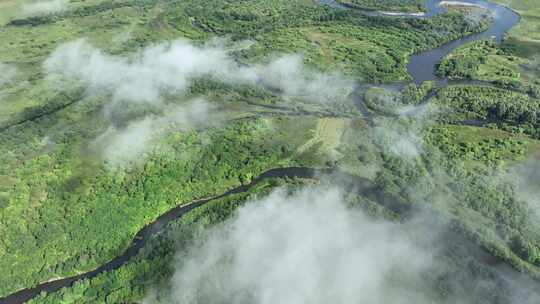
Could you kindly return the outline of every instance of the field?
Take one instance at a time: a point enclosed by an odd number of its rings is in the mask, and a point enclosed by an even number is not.
[[[403,12],[420,12],[424,10],[423,3],[422,1],[414,0],[401,1],[391,0],[376,1],[370,0],[339,0],[339,2],[352,7],[365,10],[389,11],[396,12],[394,11]]]
[[[514,0],[509,4],[525,18],[501,46],[483,40],[462,46],[444,59],[438,70],[439,75],[458,81],[478,80],[482,83],[451,84],[441,87],[431,83],[392,86],[410,80],[406,67],[410,55],[487,28],[487,20],[475,23],[460,9],[429,19],[370,17],[351,11],[321,6],[309,0],[243,1],[209,0],[164,1],[148,0],[103,0],[71,1],[57,11],[28,16],[22,14],[23,1],[0,1],[0,241],[0,298],[47,281],[87,273],[125,252],[141,229],[172,209],[202,199],[210,199],[209,203],[169,222],[162,232],[153,236],[137,255],[120,267],[83,280],[50,294],[42,293],[29,303],[138,303],[159,285],[165,299],[178,255],[206,232],[235,217],[237,210],[281,187],[292,193],[311,186],[324,187],[341,186],[348,208],[358,209],[377,220],[406,224],[415,210],[425,210],[448,225],[441,228],[459,241],[443,243],[438,257],[446,266],[427,273],[426,297],[435,303],[448,303],[471,283],[483,279],[492,287],[474,289],[472,302],[504,303],[510,295],[492,286],[508,286],[485,261],[470,252],[485,251],[532,280],[540,279],[540,228],[529,201],[520,196],[518,178],[507,178],[540,155],[540,71],[533,51],[538,41],[533,1]],[[341,1],[361,9],[415,12],[424,9],[419,1],[361,1]],[[273,168],[334,169],[332,177],[256,179]],[[246,191],[220,197],[239,186]],[[451,277],[467,277],[455,287]],[[482,269],[470,275],[469,265]]]
[[[510,7],[519,13],[523,19],[517,27],[510,32],[511,36],[518,39],[524,46],[528,46],[532,49],[536,47],[536,53],[540,42],[540,23],[539,19],[540,15],[540,9],[534,0],[495,0],[494,2],[502,4]]]

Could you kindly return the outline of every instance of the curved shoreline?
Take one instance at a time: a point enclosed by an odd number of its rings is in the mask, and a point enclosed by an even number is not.
[[[140,249],[145,245],[150,238],[164,230],[169,222],[179,218],[183,215],[194,209],[212,201],[223,198],[227,196],[246,192],[258,183],[265,179],[272,178],[313,178],[318,175],[331,173],[333,169],[317,169],[302,167],[288,167],[284,168],[277,168],[268,170],[262,173],[248,184],[242,185],[218,195],[194,200],[186,204],[180,205],[170,210],[142,228],[134,237],[131,244],[122,254],[93,270],[78,275],[60,279],[51,279],[33,287],[20,290],[0,299],[0,304],[22,304],[43,292],[51,293],[59,290],[64,287],[72,286],[76,282],[85,279],[90,279],[95,277],[102,273],[120,268],[139,253]]]
[[[412,82],[419,84],[425,81],[433,81],[437,84],[445,85],[448,80],[437,77],[436,72],[437,66],[444,57],[460,46],[473,41],[484,39],[494,39],[500,43],[503,39],[505,34],[522,19],[519,13],[505,5],[484,0],[458,0],[454,1],[440,0],[426,0],[426,11],[423,15],[419,16],[412,15],[408,13],[404,14],[397,12],[387,12],[393,15],[383,14],[384,12],[359,10],[359,9],[339,3],[335,0],[319,0],[319,4],[341,9],[351,9],[364,15],[374,17],[416,18],[420,19],[431,18],[447,11],[447,7],[456,5],[461,6],[471,6],[483,8],[489,11],[493,17],[493,21],[487,29],[481,32],[470,34],[457,39],[452,40],[438,47],[410,55],[407,64],[407,72],[412,78]]]
[[[105,264],[93,270],[75,276],[59,279],[51,279],[34,287],[21,290],[0,299],[1,304],[16,304],[23,303],[37,296],[42,292],[55,292],[80,280],[93,278],[102,273],[116,269],[122,266],[138,254],[141,248],[145,245],[149,238],[162,231],[165,224],[180,217],[184,214],[211,201],[223,198],[229,195],[245,192],[262,180],[268,178],[286,177],[291,178],[311,178],[322,173],[331,173],[333,169],[317,169],[296,167],[272,169],[264,172],[248,184],[230,190],[222,194],[206,198],[202,198],[174,208],[160,216],[151,223],[142,228],[135,236],[130,246],[125,250],[123,254],[114,258]],[[436,50],[452,47],[450,51],[468,42],[481,39],[480,37],[489,33],[488,31],[470,35],[450,42],[438,48],[433,49],[411,56],[411,62],[413,57],[419,60],[426,60],[421,57]],[[376,11],[362,11],[365,15],[374,16],[388,16],[422,18],[428,18],[440,13],[440,8],[434,11],[423,13],[407,13]],[[481,0],[470,0],[477,2],[484,2],[492,6],[501,7],[518,16],[518,20],[502,32],[502,35],[519,22],[521,16],[514,10],[504,5]],[[331,0],[321,0],[319,3],[341,8],[349,9],[349,7]],[[445,79],[440,79],[435,76],[435,63],[431,66],[434,79],[425,79],[441,83],[448,83]],[[454,1],[427,0],[427,3],[442,5],[442,2],[452,2],[467,3],[469,2]],[[410,61],[406,68],[417,84],[418,77],[416,79],[409,69]],[[474,6],[470,2],[468,6]],[[491,10],[488,5],[487,9]],[[457,42],[457,46],[453,45]]]

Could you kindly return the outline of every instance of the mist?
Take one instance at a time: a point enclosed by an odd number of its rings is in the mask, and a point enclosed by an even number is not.
[[[163,137],[170,131],[178,131],[185,132],[198,128],[216,126],[220,125],[224,121],[224,116],[218,111],[214,105],[203,99],[194,99],[186,102],[179,106],[165,106],[164,113],[157,115],[149,115],[137,120],[133,120],[123,127],[111,126],[93,142],[93,147],[98,147],[101,152],[106,163],[114,167],[127,167],[131,165],[140,163],[145,159],[145,155],[161,147],[159,141]]]
[[[349,96],[355,83],[339,73],[332,73],[328,74],[312,71],[303,64],[303,58],[298,55],[289,55],[278,58],[267,65],[258,66],[256,73],[263,84],[268,87],[281,90],[283,95],[287,98],[301,98],[312,101],[326,103],[332,103]]]
[[[162,130],[164,124],[190,124],[197,122],[198,127],[211,124],[214,119],[208,119],[221,115],[213,112],[217,107],[208,106],[213,100],[206,101],[201,105],[202,111],[194,111],[191,102],[184,105],[188,90],[195,80],[206,78],[229,84],[244,84],[262,86],[272,90],[282,97],[284,102],[294,102],[323,103],[342,102],[352,90],[353,82],[337,73],[326,74],[312,70],[304,65],[302,57],[295,55],[285,55],[277,58],[266,64],[257,64],[252,66],[242,65],[229,55],[229,51],[224,40],[213,40],[205,44],[197,45],[185,40],[166,42],[147,47],[136,53],[124,56],[112,55],[92,45],[85,39],[79,39],[59,46],[48,58],[43,65],[48,82],[60,90],[68,90],[74,87],[81,87],[86,91],[86,95],[101,96],[108,100],[103,107],[104,116],[111,126],[95,140],[94,144],[103,148],[104,159],[116,166],[124,156],[128,160],[120,162],[125,164],[147,152],[157,139],[167,133]],[[169,107],[175,107],[174,113],[184,113],[181,115],[162,114],[171,111]],[[244,43],[237,47],[250,47]]]
[[[280,303],[374,303],[402,304],[455,303],[463,304],[484,303],[503,303],[528,304],[537,303],[538,298],[534,293],[534,284],[518,275],[472,261],[479,251],[478,247],[451,233],[448,224],[428,212],[418,212],[413,218],[401,223],[387,221],[366,216],[360,208],[350,207],[339,187],[318,184],[291,193],[280,188],[266,197],[248,203],[239,209],[232,218],[201,233],[189,247],[180,249],[174,266],[176,270],[168,286],[153,289],[144,300],[143,304],[168,303],[172,304],[215,303],[259,304]]]
[[[77,81],[83,85],[91,92],[107,92],[112,94],[114,101],[123,100],[152,103],[160,102],[162,93],[173,94],[184,94],[194,80],[205,77],[231,84],[259,84],[276,90],[286,98],[302,98],[306,100],[331,102],[341,97],[346,96],[352,91],[353,81],[337,73],[327,74],[315,71],[305,66],[300,55],[284,55],[273,60],[267,64],[248,66],[239,64],[228,53],[227,49],[218,41],[213,41],[204,45],[197,46],[185,40],[178,40],[150,46],[131,56],[112,56],[95,47],[83,39],[60,45],[43,64],[50,81],[60,87],[65,87]]]
[[[533,220],[537,222],[540,221],[540,165],[537,158],[530,158],[522,164],[515,166],[507,173],[505,181],[515,185],[515,192],[518,199],[526,203],[530,209],[534,214]]]
[[[237,66],[227,55],[223,49],[218,47],[198,47],[182,40],[169,43],[165,43],[149,47],[131,57],[116,56],[110,55],[99,49],[94,47],[84,39],[74,41],[64,44],[54,51],[44,64],[49,80],[60,87],[68,85],[74,80],[85,86],[90,93],[110,93],[113,101],[127,100],[131,102],[144,103],[160,103],[162,93],[179,94],[184,93],[194,79],[206,76],[212,76],[217,78],[234,77],[233,69]]]
[[[432,253],[413,241],[404,228],[396,224],[371,220],[358,210],[348,209],[338,188],[307,188],[291,195],[282,190],[276,191],[262,200],[251,203],[240,209],[233,219],[207,233],[188,251],[178,256],[179,267],[172,280],[173,287],[166,303],[389,303],[427,303],[427,295],[414,284],[433,263]],[[153,303],[152,299],[147,299],[147,303]]]
[[[11,65],[3,63],[0,62],[0,89],[4,86],[12,82],[15,77],[17,73],[17,71],[15,67]]]
[[[70,0],[38,0],[29,4],[25,4],[22,8],[22,14],[21,12],[22,17],[32,17],[52,14],[59,13],[67,9],[68,4]]]

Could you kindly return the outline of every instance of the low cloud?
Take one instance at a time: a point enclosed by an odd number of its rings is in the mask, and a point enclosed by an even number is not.
[[[516,198],[526,203],[529,208],[533,211],[535,216],[531,218],[535,221],[540,221],[540,165],[537,158],[532,158],[521,164],[512,168],[508,174],[506,180],[515,186]]]
[[[260,80],[265,86],[280,90],[285,97],[300,98],[320,102],[335,102],[344,97],[348,97],[351,92],[354,85],[353,81],[338,73],[328,74],[313,71],[307,68],[303,63],[303,58],[298,55],[289,55],[277,59],[271,62],[267,65],[257,67],[256,72]]]
[[[6,64],[0,62],[0,102],[4,99],[7,94],[1,90],[7,85],[13,82],[17,74],[17,70],[14,66]]]
[[[87,87],[90,92],[111,93],[114,101],[123,100],[152,103],[159,102],[162,94],[182,94],[188,89],[193,80],[203,77],[210,77],[226,83],[259,84],[278,91],[286,98],[300,98],[308,101],[331,102],[348,95],[352,90],[353,82],[338,74],[324,74],[305,67],[300,56],[286,55],[264,65],[246,66],[238,64],[219,43],[196,46],[187,41],[179,40],[148,47],[131,57],[112,56],[93,46],[83,39],[61,45],[47,60],[44,65],[50,80],[60,86],[71,85],[75,80]]]
[[[38,0],[33,3],[24,5],[22,9],[22,17],[32,17],[59,13],[67,9],[68,4],[70,0]]]
[[[432,254],[415,244],[402,227],[396,224],[371,220],[359,212],[347,208],[338,189],[308,189],[290,196],[283,191],[277,191],[261,201],[249,204],[241,209],[232,220],[203,236],[198,243],[185,254],[179,256],[180,267],[172,279],[173,288],[172,294],[166,303],[259,303],[426,303],[427,295],[410,282],[418,282],[422,273],[432,265]]]
[[[92,46],[83,39],[61,45],[47,60],[44,65],[50,80],[60,86],[68,84],[74,81],[78,81],[87,88],[90,93],[111,93],[114,101],[125,100],[134,102],[159,103],[163,93],[181,94],[185,92],[193,80],[200,77],[211,76],[218,78],[230,78],[235,77],[234,69],[238,67],[227,55],[223,49],[218,47],[197,47],[185,41],[177,41],[149,47],[130,58],[110,55]]]
[[[326,186],[308,187],[291,194],[281,189],[264,198],[241,207],[231,219],[203,232],[188,249],[184,248],[178,255],[176,269],[168,288],[151,290],[143,304],[180,303],[184,304],[207,303],[265,304],[274,303],[372,303],[399,304],[458,303],[463,304],[484,303],[537,303],[538,298],[534,291],[534,283],[518,275],[510,275],[507,270],[499,269],[474,261],[479,247],[470,247],[433,216],[420,215],[399,224],[367,217],[362,211],[347,206],[339,189]]]
[[[107,163],[115,167],[125,167],[144,159],[143,154],[152,152],[152,148],[159,145],[158,140],[170,131],[185,131],[202,127],[217,126],[223,119],[222,115],[215,108],[215,106],[202,99],[197,99],[185,103],[181,105],[169,106],[165,108],[164,114],[156,115],[148,115],[141,119],[135,120],[122,127],[114,126],[109,127],[106,132],[99,136],[94,142],[94,146],[100,147],[104,158]]]
[[[0,89],[4,86],[12,82],[15,77],[17,73],[17,71],[15,67],[4,63],[0,63]]]
[[[279,58],[267,64],[248,66],[239,64],[229,54],[222,40],[215,40],[203,45],[196,45],[184,40],[163,43],[148,47],[130,56],[117,56],[109,54],[93,46],[83,39],[60,45],[44,63],[48,81],[58,88],[67,90],[77,86],[83,87],[88,95],[98,95],[111,100],[104,107],[105,118],[111,123],[111,127],[97,139],[96,143],[107,142],[103,145],[107,159],[114,163],[124,155],[134,155],[130,159],[147,151],[153,140],[164,132],[156,132],[164,123],[176,119],[176,123],[199,121],[208,122],[211,115],[211,106],[200,112],[179,105],[175,112],[182,113],[181,117],[169,114],[159,117],[170,104],[171,97],[184,97],[195,79],[207,78],[229,84],[247,84],[264,86],[277,92],[286,100],[299,100],[310,103],[328,103],[342,101],[352,90],[352,82],[337,74],[328,75],[308,69],[303,65],[301,57],[290,55]]]
[[[416,159],[424,153],[424,132],[429,125],[433,122],[432,118],[440,113],[437,108],[424,105],[414,106],[409,105],[405,106],[400,106],[396,104],[393,108],[394,114],[388,118],[380,118],[375,120],[375,125],[372,132],[375,137],[375,141],[384,152],[388,152],[397,157],[407,160],[411,160]]]

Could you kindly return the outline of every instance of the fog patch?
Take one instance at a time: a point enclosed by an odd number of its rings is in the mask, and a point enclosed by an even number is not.
[[[388,152],[396,157],[406,160],[411,160],[419,158],[424,152],[424,134],[427,127],[433,123],[433,117],[439,115],[439,111],[436,107],[424,105],[415,106],[409,105],[404,106],[399,106],[394,109],[395,116],[388,118],[380,118],[375,120],[375,125],[372,132],[375,138],[375,141],[384,152]]]
[[[110,93],[115,101],[124,100],[140,103],[156,103],[161,101],[161,95],[165,92],[173,94],[184,94],[193,79],[200,77],[209,76],[220,78],[235,77],[233,71],[235,64],[227,55],[223,49],[215,47],[199,47],[182,40],[151,46],[130,58],[110,55],[92,46],[83,39],[61,45],[45,62],[45,69],[49,76],[49,80],[61,85],[69,84],[73,79],[80,82],[91,92]]]
[[[259,66],[256,73],[263,84],[268,87],[280,90],[285,97],[294,98],[299,98],[319,102],[335,102],[348,96],[352,91],[354,85],[353,81],[338,73],[328,74],[313,71],[307,68],[303,63],[303,58],[298,55],[289,55],[278,58],[266,65]]]
[[[515,185],[516,187],[515,191],[517,199],[527,203],[528,207],[533,211],[534,215],[533,219],[540,222],[540,165],[537,158],[526,160],[528,161],[511,169],[507,177],[507,181]]]
[[[333,102],[342,101],[352,90],[352,82],[337,74],[325,74],[308,69],[303,64],[302,57],[291,55],[284,56],[265,64],[249,66],[238,63],[229,53],[232,48],[226,48],[223,40],[216,39],[199,46],[185,40],[178,40],[150,46],[130,56],[111,55],[100,49],[93,46],[83,38],[59,46],[43,64],[49,83],[61,90],[68,90],[74,87],[83,87],[88,95],[102,96],[110,101],[103,106],[105,118],[112,126],[95,141],[99,147],[103,145],[106,158],[113,163],[122,158],[127,158],[128,162],[147,151],[154,144],[153,140],[164,134],[161,130],[163,125],[173,122],[179,124],[196,121],[207,125],[212,121],[207,118],[214,115],[205,110],[200,113],[191,108],[185,108],[175,112],[181,116],[169,113],[163,117],[160,113],[169,112],[170,101],[185,98],[189,89],[195,80],[206,78],[223,83],[262,86],[269,88],[281,95],[284,100],[301,100],[305,102]],[[249,42],[237,45],[237,48],[249,47]]]
[[[371,220],[362,213],[346,207],[339,189],[308,188],[292,195],[287,195],[282,189],[257,202],[251,203],[240,209],[233,219],[209,231],[187,252],[178,256],[179,267],[172,280],[173,289],[166,303],[370,303],[411,303],[426,302],[427,298],[413,282],[418,282],[422,273],[432,265],[432,254],[413,241],[401,225]],[[157,298],[154,294],[146,300],[147,304],[155,302]]]
[[[17,73],[17,70],[14,66],[0,62],[0,89],[4,86],[10,84],[14,79]]]
[[[159,140],[169,132],[174,131],[180,131],[184,132],[203,127],[215,126],[219,125],[224,118],[215,108],[215,106],[202,99],[196,99],[180,105],[166,107],[163,114],[159,115],[152,114],[137,120],[131,121],[125,126],[120,127],[116,126],[111,126],[93,142],[93,146],[98,148],[101,152],[107,164],[114,167],[126,167],[139,162],[145,159],[145,155],[152,152],[154,148],[159,145]]]
[[[334,101],[341,96],[347,96],[352,90],[353,82],[338,74],[326,74],[309,70],[303,65],[301,56],[287,55],[276,59],[267,64],[251,66],[240,65],[228,53],[221,43],[215,41],[201,46],[196,46],[187,41],[181,40],[159,44],[146,48],[130,58],[110,55],[94,47],[85,40],[81,39],[63,45],[53,52],[44,64],[49,80],[61,87],[70,86],[75,80],[83,84],[90,92],[111,93],[113,101],[124,100],[135,102],[157,103],[164,92],[168,94],[184,94],[194,79],[210,77],[218,81],[235,84],[259,84],[276,90],[285,97],[299,98],[311,101]]]
[[[59,13],[67,9],[68,4],[70,0],[37,0],[30,4],[25,4],[22,8],[22,17],[32,17]]]

